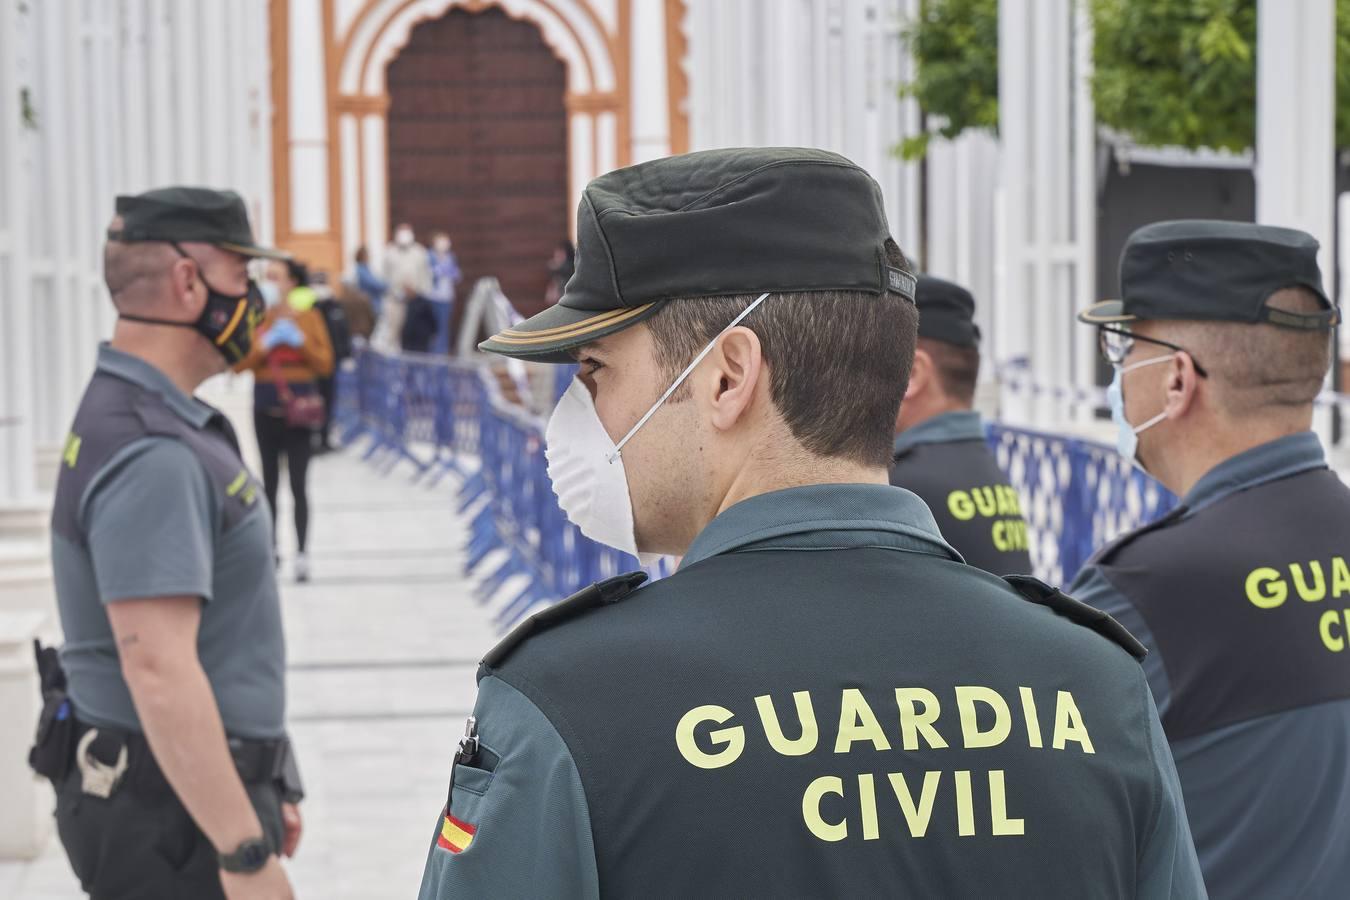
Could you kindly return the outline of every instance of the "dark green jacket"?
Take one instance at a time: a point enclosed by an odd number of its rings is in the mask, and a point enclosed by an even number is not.
[[[485,659],[475,714],[483,747],[472,766],[457,766],[448,815],[442,816],[427,862],[421,897],[636,896],[1198,897],[1203,893],[1174,771],[1139,662],[1122,644],[1137,645],[1115,625],[1115,641],[1042,604],[1057,604],[1087,623],[1095,614],[1056,594],[1027,586],[1042,602],[1032,603],[1006,582],[959,562],[917,496],[885,485],[812,486],[755,497],[725,511],[698,537],[677,574],[618,600],[591,592],[514,636]]]

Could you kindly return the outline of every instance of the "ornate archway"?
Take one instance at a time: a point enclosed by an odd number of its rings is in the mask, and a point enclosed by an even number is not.
[[[334,274],[346,268],[356,248],[365,245],[377,262],[388,236],[387,69],[419,23],[440,18],[455,7],[471,12],[494,8],[537,28],[544,41],[565,64],[569,200],[573,209],[586,183],[597,175],[636,160],[688,150],[683,0],[270,0],[273,121],[272,137],[276,235],[280,244]],[[636,79],[630,59],[640,53],[644,67]]]
[[[573,209],[585,184],[599,173],[628,163],[627,143],[617,138],[628,130],[627,56],[622,53],[626,17],[618,16],[616,34],[611,36],[588,4],[572,0],[374,0],[356,20],[341,50],[337,106],[342,164],[344,257],[365,243],[375,255],[389,232],[386,135],[388,102],[386,78],[388,65],[406,44],[417,24],[439,18],[456,6],[472,12],[495,6],[514,19],[532,23],[566,67],[567,80],[565,102],[568,118],[568,194]]]

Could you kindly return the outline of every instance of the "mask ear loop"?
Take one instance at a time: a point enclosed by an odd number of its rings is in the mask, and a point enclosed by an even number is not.
[[[611,465],[620,459],[623,448],[629,441],[669,398],[713,349],[718,339],[740,323],[769,296],[769,292],[764,292],[744,310],[711,341],[694,359],[656,402],[638,421],[616,446],[615,450],[605,458]]]
[[[1122,376],[1132,371],[1152,365],[1170,361],[1180,354],[1174,351],[1174,353],[1145,360],[1119,368]],[[1136,436],[1167,418],[1167,414],[1165,410],[1137,427],[1130,426]]]

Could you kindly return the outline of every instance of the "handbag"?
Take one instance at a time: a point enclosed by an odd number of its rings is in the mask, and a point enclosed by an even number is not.
[[[286,425],[290,427],[314,430],[321,428],[326,420],[326,407],[322,396],[317,393],[297,395],[291,390],[289,384],[283,376],[281,367],[275,356],[269,356],[268,367],[284,408]]]

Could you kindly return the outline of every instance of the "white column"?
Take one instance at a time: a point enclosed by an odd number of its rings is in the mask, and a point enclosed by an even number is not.
[[[147,61],[150,53],[147,0],[135,0],[127,5],[127,16],[124,23],[125,39],[121,42],[118,53],[122,61],[123,81],[117,87],[122,96],[122,107],[125,117],[125,167],[123,171],[124,183],[120,186],[129,191],[138,192],[149,188],[149,173],[151,169],[148,141],[150,109],[147,104],[146,88],[149,80],[149,66]]]
[[[322,29],[322,13],[320,0],[289,0],[289,52],[288,61],[289,87],[291,230],[296,233],[320,233],[329,230],[327,99],[325,60],[326,41]]]
[[[591,114],[575,113],[569,116],[570,128],[570,200],[569,209],[577,209],[580,203],[582,192],[591,179],[595,177],[594,166],[592,118]]]
[[[173,59],[173,40],[168,0],[149,0],[146,25],[148,51],[146,55],[148,108],[147,132],[149,179],[148,188],[170,183],[181,183],[187,180],[177,152],[176,124],[172,99],[175,82]]]
[[[33,300],[30,281],[27,218],[28,186],[31,175],[28,156],[33,133],[21,122],[20,89],[31,85],[33,60],[30,20],[31,6],[26,14],[15,3],[0,3],[0,290],[5,298],[0,304],[0,508],[32,501],[36,491],[34,476],[34,421],[32,321]]]
[[[188,184],[202,184],[205,177],[202,148],[203,140],[215,138],[214,121],[215,110],[209,113],[202,107],[201,72],[202,45],[207,41],[200,25],[200,7],[199,3],[169,2],[167,6],[172,30],[171,39],[172,61],[164,75],[170,82],[176,100],[171,117],[166,123],[174,137],[177,151],[176,182]],[[208,131],[205,126],[208,121],[214,126]]]
[[[670,155],[667,73],[665,13],[663,0],[633,0],[631,11],[631,58],[639,62],[632,69],[631,110],[632,160],[634,164]],[[613,155],[602,140],[599,149],[602,156],[612,159]],[[608,171],[605,165],[600,165],[601,172]]]
[[[1071,0],[1031,0],[1000,5],[1000,136],[1003,144],[1001,182],[1005,215],[998,238],[1008,266],[996,304],[1006,313],[995,336],[995,360],[1027,359],[1032,381],[1044,387],[1068,387],[1077,373],[1091,372],[1091,331],[1075,324],[1074,313],[1094,298],[1080,294],[1091,289],[1094,254],[1092,217],[1082,212],[1095,209],[1095,184],[1090,163],[1092,138],[1074,127],[1090,128],[1093,117],[1090,98],[1082,83],[1085,54],[1074,55],[1073,28],[1085,26],[1085,17],[1076,21]],[[1048,394],[1027,398],[1025,394],[1005,392],[1004,412],[1010,417],[1043,427],[1062,427],[1071,412],[1077,417],[1084,413],[1053,400]],[[1090,45],[1090,33],[1080,32],[1079,46]]]
[[[341,208],[343,219],[343,237],[342,260],[343,272],[351,265],[356,249],[363,244],[360,204],[362,174],[360,170],[360,125],[358,115],[344,112],[339,119],[339,131],[341,155],[341,183],[342,187]]]
[[[1319,262],[1329,287],[1333,270],[1335,78],[1335,6],[1332,0],[1301,0],[1297,3],[1258,0],[1256,209],[1258,222],[1301,229],[1310,233],[1322,243]]]
[[[1318,258],[1326,291],[1331,292],[1335,283],[1334,255],[1335,215],[1335,60],[1336,8],[1332,0],[1306,0],[1292,4],[1258,0],[1256,188],[1256,215],[1260,223],[1301,229],[1313,235],[1321,245]],[[1314,426],[1328,444],[1332,435],[1329,410],[1319,409]],[[1349,329],[1341,328],[1342,348],[1350,348]]]
[[[373,270],[381,271],[384,249],[390,237],[388,219],[388,175],[386,165],[386,121],[384,116],[371,114],[364,117],[362,123],[363,156],[365,187],[365,224],[366,244]],[[576,208],[577,198],[573,197],[572,208]]]

